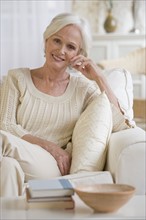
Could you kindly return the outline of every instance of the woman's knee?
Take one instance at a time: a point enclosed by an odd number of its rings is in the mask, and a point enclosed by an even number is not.
[[[3,131],[2,133],[3,135],[3,139],[5,148],[5,152],[3,152],[3,156],[13,158],[17,161],[19,161],[20,168],[22,169],[24,174],[25,174],[25,180],[26,182],[30,179],[52,178],[53,177],[61,176],[61,174],[56,161],[54,157],[49,153],[40,147],[40,146],[32,144],[21,139],[11,134],[7,134],[7,133]]]
[[[45,155],[41,155],[43,156],[39,158],[37,162],[36,160],[35,163],[31,164],[32,165],[26,168],[27,172],[25,174],[25,179],[26,183],[29,179],[44,179],[56,177],[61,176],[61,172],[60,172],[59,168],[55,159],[52,155],[47,152],[45,152]]]

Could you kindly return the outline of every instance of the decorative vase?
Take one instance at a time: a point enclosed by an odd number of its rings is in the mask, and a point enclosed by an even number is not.
[[[106,32],[111,33],[109,32],[114,32],[116,30],[117,26],[117,21],[113,16],[111,10],[110,11],[109,9],[108,14],[104,23],[104,28]]]

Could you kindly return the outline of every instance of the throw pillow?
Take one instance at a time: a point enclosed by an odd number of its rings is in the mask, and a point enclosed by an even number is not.
[[[94,100],[89,104],[85,110],[81,115],[76,124],[73,132],[72,141],[72,162],[71,166],[70,173],[76,173],[84,171],[102,171],[104,167],[105,163],[106,155],[107,148],[106,148],[112,129],[112,119],[111,106],[109,101],[105,93],[103,92]]]
[[[114,93],[118,99],[120,107],[124,113],[125,117],[131,123],[129,124],[133,124],[132,119],[133,121],[133,84],[131,75],[129,71],[125,69],[121,68],[115,68],[111,69],[108,69],[104,70],[104,73],[107,79],[109,84],[114,92]]]

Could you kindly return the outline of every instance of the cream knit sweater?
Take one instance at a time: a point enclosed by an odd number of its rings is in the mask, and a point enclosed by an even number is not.
[[[11,133],[19,137],[21,137],[26,134],[31,134],[36,136],[53,142],[61,146],[66,145],[71,139],[73,130],[76,123],[79,117],[88,104],[96,97],[101,93],[97,85],[93,82],[80,75],[77,76],[72,74],[70,76],[70,81],[68,86],[64,94],[60,96],[56,97],[51,96],[43,93],[38,90],[33,83],[31,77],[29,68],[20,68],[18,69],[10,70],[2,86],[1,99],[1,112],[0,123],[1,129]],[[124,116],[118,111],[113,108],[113,112],[115,123],[119,125],[124,122]]]
[[[80,76],[79,77],[70,75],[70,81],[68,86],[64,94],[60,96],[55,97],[45,94],[41,92],[35,87],[31,78],[30,72],[29,68],[10,70],[2,88],[1,113],[1,129],[9,132],[15,135],[20,137],[28,133],[48,140],[53,142],[62,146],[66,145],[71,138],[73,129],[77,120],[84,109],[94,97],[98,95],[100,92],[89,80]]]

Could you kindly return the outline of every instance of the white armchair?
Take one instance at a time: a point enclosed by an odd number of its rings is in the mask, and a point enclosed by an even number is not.
[[[112,176],[115,183],[120,183],[129,184],[135,186],[137,195],[138,194],[144,194],[146,193],[145,182],[145,156],[146,138],[146,134],[144,130],[138,127],[120,131],[112,134],[110,139],[108,149],[107,160],[105,170],[110,172]]]
[[[145,175],[145,160],[146,150],[145,152],[146,146],[146,132],[142,129],[137,126],[134,128],[117,132],[112,134],[110,140],[108,148],[107,160],[106,165],[106,170],[110,171],[111,174],[115,183],[124,183],[132,185],[136,187],[136,194],[146,194]],[[118,75],[117,78],[114,78],[114,76],[116,73],[117,69],[114,69],[114,71],[105,71],[112,87],[120,101],[124,107],[125,114],[127,114],[127,118],[132,121],[134,116],[133,109],[133,84],[131,75],[127,70],[125,76],[125,82],[119,78],[119,79],[116,83],[115,79],[118,79]],[[144,49],[140,49],[142,50],[138,50],[139,53],[144,53]],[[120,80],[121,84],[119,87],[119,82]],[[123,82],[123,88],[121,87]],[[144,60],[142,59],[141,63]]]
[[[136,194],[146,194],[145,183],[145,155],[146,139],[146,135],[145,131],[140,128],[136,126],[136,127],[112,133],[109,140],[106,157],[106,162],[104,170],[95,173],[99,175],[95,179],[94,174],[88,172],[88,177],[90,176],[94,182],[97,180],[97,182],[108,182],[123,183],[132,185],[136,187]],[[121,69],[113,69],[115,70],[106,71],[105,73],[113,90],[117,96],[120,102],[122,108],[125,113],[126,117],[132,122],[133,118],[133,95],[132,80],[128,71],[124,71]],[[77,181],[82,174],[75,174],[68,175],[63,178],[77,179]],[[12,162],[11,158],[7,158],[10,160],[11,168],[19,165]],[[82,178],[82,182],[83,181],[89,182],[83,178]]]
[[[142,129],[137,126],[134,128],[128,129],[116,132],[111,135],[109,143],[107,157],[106,166],[105,170],[109,171],[112,175],[113,179],[115,183],[124,183],[132,185],[136,187],[136,194],[146,194],[145,179],[145,160],[146,136],[146,132]],[[105,71],[105,74],[107,74],[107,77],[111,86],[115,92],[128,119],[132,121],[134,116],[133,109],[133,85],[132,78],[130,72],[120,69],[112,69],[114,70]]]
[[[135,125],[135,123],[133,120],[133,86],[131,74],[127,70],[119,68],[111,69],[104,72],[110,85],[118,99],[122,109],[124,112],[126,117],[130,122],[130,123],[136,127],[118,131],[112,133],[109,140],[107,150],[104,169],[102,170],[97,168],[97,162],[99,165],[99,160],[95,159],[95,155],[98,155],[98,151],[97,142],[95,142],[99,139],[94,137],[94,131],[90,130],[91,129],[85,131],[85,124],[87,124],[86,128],[90,127],[93,128],[92,122],[96,121],[94,113],[98,114],[95,109],[90,111],[90,119],[83,121],[80,127],[77,128],[82,132],[76,132],[76,136],[80,135],[79,139],[78,148],[80,148],[76,154],[74,158],[74,169],[72,174],[75,178],[77,177],[73,173],[76,172],[78,181],[85,182],[85,178],[88,178],[88,184],[90,178],[91,182],[111,182],[111,177],[113,178],[113,183],[120,183],[132,185],[136,188],[136,194],[145,194],[146,191],[145,186],[145,158],[146,136],[146,132],[142,129]],[[98,175],[98,172],[94,173],[95,174],[94,179],[90,177],[90,172],[100,170],[100,175]],[[89,136],[88,132],[93,133],[91,140],[86,140],[86,135]],[[85,145],[87,145],[88,149],[85,155]],[[88,164],[92,166],[92,169],[88,168]],[[119,129],[120,125],[114,127]],[[84,173],[84,178],[82,177],[81,173]],[[94,114],[92,118],[91,119],[91,114]],[[92,160],[94,160],[94,167],[92,161]],[[103,162],[103,158],[100,160]],[[108,176],[106,175],[108,170]],[[95,126],[94,130],[97,128]],[[73,178],[72,176],[68,178]],[[79,181],[80,174],[81,176]],[[111,175],[110,179],[109,175]]]
[[[146,134],[144,130],[138,127],[128,129],[113,133],[112,133],[109,141],[105,168],[101,171],[95,171],[91,172],[86,169],[80,170],[76,173],[73,173],[69,175],[64,176],[64,178],[68,178],[73,184],[77,185],[84,184],[88,185],[93,183],[111,183],[126,184],[134,186],[136,189],[136,194],[141,195],[146,193],[145,182],[145,148],[146,144],[145,140]]]

